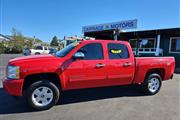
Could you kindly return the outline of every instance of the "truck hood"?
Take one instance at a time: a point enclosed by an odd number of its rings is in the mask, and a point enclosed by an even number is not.
[[[40,60],[47,59],[45,60],[50,59],[57,58],[55,56],[51,55],[47,54],[49,55],[34,55],[19,57],[15,58],[10,60],[9,63],[23,62],[29,61]]]
[[[22,75],[22,77],[23,77],[29,74],[44,73],[50,73],[61,72],[61,66],[63,69],[62,65],[62,63],[64,67],[65,66],[65,62],[64,64],[65,59],[53,56],[54,55],[30,55],[32,56],[22,57],[18,57],[14,59],[10,60],[8,64],[12,66],[18,66],[20,67],[20,71]]]

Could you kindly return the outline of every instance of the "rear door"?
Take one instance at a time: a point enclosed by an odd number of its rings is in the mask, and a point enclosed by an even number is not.
[[[130,57],[127,46],[125,44],[117,43],[108,43],[107,46],[108,52],[108,56],[109,58],[107,63],[108,67],[107,65],[108,72],[108,80],[112,82],[113,83],[120,85],[129,84],[132,82],[134,74],[134,59]]]

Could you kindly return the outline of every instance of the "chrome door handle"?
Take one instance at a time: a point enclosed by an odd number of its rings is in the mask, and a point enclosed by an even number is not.
[[[129,63],[125,63],[124,62],[123,67],[128,67],[132,65],[132,63],[131,63],[127,62]]]
[[[96,64],[96,67],[100,68],[98,67],[104,67],[106,65],[104,64]]]

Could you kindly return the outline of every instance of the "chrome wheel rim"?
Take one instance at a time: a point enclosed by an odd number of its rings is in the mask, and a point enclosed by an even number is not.
[[[42,107],[47,105],[51,103],[53,99],[53,92],[50,88],[46,87],[39,87],[33,91],[32,96],[32,102],[37,106],[38,106]]]
[[[157,91],[159,89],[160,85],[159,79],[154,77],[155,78],[151,78],[148,82],[148,87],[149,91],[153,93]]]

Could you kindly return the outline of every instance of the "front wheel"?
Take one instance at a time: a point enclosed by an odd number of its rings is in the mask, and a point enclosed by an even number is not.
[[[56,104],[59,98],[59,90],[52,82],[46,81],[39,81],[37,82],[36,82],[31,85],[30,86],[27,91],[27,99],[28,103],[30,106],[31,107],[37,110],[46,110],[50,108]]]
[[[147,77],[142,86],[143,88],[143,90],[146,94],[153,95],[159,92],[159,91],[161,87],[162,81],[161,83],[162,79],[161,76],[159,74],[153,73],[155,74],[151,74]]]

